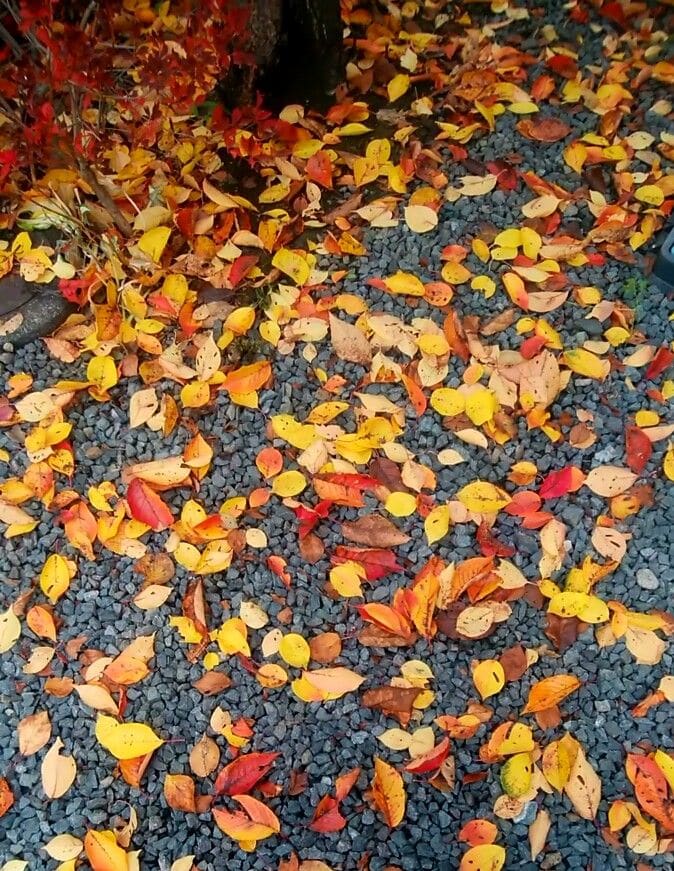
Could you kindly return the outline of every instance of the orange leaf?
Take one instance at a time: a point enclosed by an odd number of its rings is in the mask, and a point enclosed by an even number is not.
[[[581,681],[574,675],[559,674],[544,679],[535,684],[530,690],[528,700],[523,713],[534,713],[551,708],[556,705],[581,686]]]
[[[192,813],[196,812],[195,785],[194,781],[189,775],[171,774],[167,774],[164,781],[163,791],[167,803],[172,809]]]
[[[378,757],[374,757],[375,773],[372,783],[372,798],[377,808],[381,813],[389,827],[394,828],[400,824],[405,814],[406,798],[404,785],[402,777],[397,770]]]
[[[222,381],[221,388],[231,393],[244,394],[261,388],[267,381],[271,375],[271,367],[269,361],[259,361],[254,363],[229,372]]]

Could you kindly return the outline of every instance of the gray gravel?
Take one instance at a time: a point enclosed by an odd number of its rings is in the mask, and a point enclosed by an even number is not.
[[[265,693],[234,657],[225,664],[234,686],[220,697],[204,698],[190,686],[204,672],[201,664],[191,665],[167,616],[179,613],[188,575],[179,567],[173,595],[163,607],[146,614],[128,603],[140,585],[130,559],[102,552],[94,563],[80,560],[78,575],[56,610],[63,621],[59,642],[86,632],[88,646],[114,655],[138,635],[156,632],[156,654],[149,677],[128,690],[127,718],[150,724],[160,734],[177,742],[157,751],[138,791],[114,776],[114,760],[94,739],[94,715],[73,694],[62,700],[41,692],[41,678],[20,676],[25,657],[36,641],[29,633],[0,662],[0,772],[13,784],[17,804],[0,822],[0,861],[21,856],[35,869],[54,867],[40,847],[59,832],[83,835],[88,827],[106,828],[133,804],[140,822],[132,844],[142,850],[141,868],[166,871],[175,858],[194,852],[200,869],[273,869],[294,850],[304,859],[317,858],[342,871],[352,871],[363,854],[370,853],[370,871],[392,865],[407,871],[457,869],[464,849],[455,838],[462,824],[477,816],[492,818],[493,801],[501,793],[497,766],[481,766],[476,755],[486,730],[470,741],[454,743],[459,785],[451,795],[440,794],[418,778],[407,777],[408,806],[404,824],[391,832],[363,801],[375,754],[402,765],[406,754],[387,751],[375,738],[396,722],[360,706],[357,693],[324,705],[304,705],[287,690]],[[352,636],[362,623],[352,608],[323,594],[330,549],[342,542],[336,520],[319,525],[327,557],[308,566],[297,549],[297,518],[277,501],[262,510],[270,546],[253,561],[238,561],[223,575],[208,576],[205,591],[215,624],[236,612],[242,599],[263,603],[274,626],[283,607],[292,608],[290,629],[309,636],[330,628],[346,638],[339,663],[366,675],[370,687],[389,681],[407,659],[427,661],[435,675],[436,703],[424,713],[424,725],[441,713],[460,713],[475,695],[470,676],[470,660],[487,658],[518,642],[530,648],[546,643],[543,614],[522,601],[515,603],[513,617],[488,639],[458,644],[443,637],[401,651],[364,648]],[[535,732],[544,743],[568,731],[583,744],[605,787],[598,822],[604,826],[609,801],[633,794],[624,772],[625,753],[642,741],[672,750],[671,706],[661,705],[639,720],[629,710],[674,669],[671,651],[655,667],[638,666],[622,642],[602,650],[588,631],[557,659],[545,657],[493,699],[495,725],[521,711],[532,683],[552,673],[573,672],[584,684],[564,705],[564,722],[554,735]],[[603,385],[574,377],[552,409],[554,416],[580,408],[593,412],[597,444],[582,452],[566,443],[553,447],[541,431],[528,432],[522,422],[517,439],[485,451],[458,443],[431,411],[418,421],[411,414],[403,442],[438,474],[438,502],[477,477],[501,484],[514,460],[534,459],[541,473],[572,463],[586,471],[601,462],[623,463],[624,421],[649,404],[642,369],[613,374]],[[216,829],[209,814],[196,815],[170,811],[161,792],[165,773],[188,773],[188,754],[217,705],[254,722],[254,750],[282,752],[271,776],[285,788],[270,804],[281,820],[283,836],[261,842],[254,854],[244,854]],[[520,224],[520,205],[532,197],[521,185],[517,191],[463,200],[443,208],[438,229],[421,237],[401,228],[366,232],[369,257],[352,259],[342,290],[365,295],[371,308],[411,317],[403,301],[366,286],[366,279],[409,269],[425,280],[438,278],[442,246],[469,241],[477,223],[487,220],[502,228]],[[597,594],[637,610],[671,607],[674,584],[674,493],[660,473],[666,444],[659,442],[642,478],[654,484],[655,504],[624,522],[633,537],[621,567],[598,585]],[[101,405],[83,398],[69,413],[78,465],[71,486],[80,493],[104,479],[117,481],[124,464],[172,455],[183,449],[189,435],[179,426],[169,439],[127,428],[129,397],[140,385],[132,379],[112,390],[112,402]],[[554,820],[543,860],[531,862],[526,834],[537,809],[532,804],[517,822],[495,820],[508,854],[507,869],[634,869],[635,854],[609,848],[593,824],[578,819],[567,800],[556,795],[540,799]],[[267,442],[260,412],[234,407],[221,395],[213,411],[198,417],[201,433],[212,441],[216,458],[199,496],[207,510],[215,510],[225,498],[261,485],[253,458]],[[76,783],[62,800],[45,802],[40,787],[40,753],[25,760],[17,753],[16,728],[19,719],[42,708],[49,710],[54,730],[79,764]],[[300,420],[317,402],[310,369],[319,365],[357,385],[363,367],[334,360],[328,343],[318,344],[319,355],[310,365],[297,353],[274,360],[277,390],[260,392],[262,416],[292,411]],[[50,513],[44,510],[36,531],[5,542],[0,555],[0,611],[38,572],[48,554],[65,542]],[[469,143],[470,158],[484,162],[518,151],[525,167],[566,186],[577,183],[561,158],[564,142],[541,147],[514,133],[515,116],[499,118],[496,133]],[[584,489],[549,504],[570,529],[566,570],[591,552],[590,538],[596,517],[606,511],[606,501]],[[66,366],[50,358],[40,342],[0,354],[0,384],[16,371],[31,372],[36,390],[62,378],[81,378],[84,362]],[[357,786],[342,807],[348,826],[336,835],[320,836],[305,828],[319,799],[334,789],[334,777],[360,764],[363,770]],[[391,574],[368,589],[368,601],[386,601],[431,556],[418,516],[401,521],[412,540],[396,550],[406,575]],[[650,285],[638,306],[638,326],[654,345],[672,341],[673,299]],[[518,519],[503,514],[495,527],[499,537],[517,547],[513,562],[534,579],[540,557],[538,534],[523,530]],[[599,286],[607,298],[620,299],[626,281],[642,274],[639,268],[609,259],[605,267],[568,270],[574,282]],[[581,33],[580,64],[602,63],[601,36],[568,21],[566,11],[551,3],[543,19],[574,44]],[[547,317],[571,347],[594,335],[594,324],[570,303]],[[490,301],[465,286],[454,299],[460,315],[492,316],[509,303],[500,289]],[[460,561],[478,553],[472,527],[457,526],[434,550],[447,560]],[[636,129],[659,130],[664,120],[644,111],[667,90],[652,83],[641,92]],[[294,581],[288,593],[264,563],[269,553],[283,553]],[[0,445],[13,455],[0,474],[20,474],[24,461],[6,430],[0,430]],[[578,133],[596,129],[597,117],[583,110],[573,115],[560,111]],[[536,20],[511,23],[506,32],[537,45]],[[437,451],[457,446],[469,461],[451,469],[438,464]],[[289,797],[286,788],[291,771],[305,771],[309,783],[305,793]],[[518,347],[521,339],[512,328],[496,337],[501,347]],[[394,402],[406,402],[399,384],[376,387]],[[77,677],[78,665],[54,660],[55,673]],[[463,775],[486,769],[488,779],[462,786]],[[448,159],[445,169],[451,180],[467,172]],[[440,313],[421,302],[413,314],[438,318]],[[458,384],[462,367],[452,362],[447,385]],[[333,510],[333,519],[356,519],[355,510]],[[670,866],[669,856],[647,859],[654,868]],[[264,632],[251,632],[254,657]],[[466,265],[477,272],[479,264],[471,254]],[[178,507],[184,496],[167,497]],[[581,207],[578,220],[590,219]]]

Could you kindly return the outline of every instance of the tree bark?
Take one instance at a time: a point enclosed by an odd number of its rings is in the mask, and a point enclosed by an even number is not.
[[[279,106],[292,102],[323,104],[342,78],[342,26],[339,0],[249,0],[250,10],[248,51],[255,57],[257,70],[249,76],[239,70],[229,77],[226,86],[230,102],[249,102],[256,86],[260,89],[270,105]]]

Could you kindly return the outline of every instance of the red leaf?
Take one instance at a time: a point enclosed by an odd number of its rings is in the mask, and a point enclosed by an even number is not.
[[[514,494],[511,501],[503,510],[510,515],[526,517],[537,512],[541,505],[541,497],[533,491],[525,490]]]
[[[654,380],[670,366],[674,360],[674,353],[668,347],[664,346],[659,348],[649,365],[645,373],[647,380]]]
[[[544,499],[557,498],[565,495],[570,492],[574,492],[582,486],[585,477],[581,470],[574,466],[568,466],[552,472],[544,479],[539,490],[540,497]]]
[[[548,59],[547,62],[548,66],[556,73],[567,79],[572,79],[576,76],[578,69],[575,61],[571,58],[565,55],[557,54]]]
[[[309,178],[324,187],[328,188],[332,188],[333,184],[332,179],[332,164],[326,151],[319,151],[308,159],[306,165],[306,173]]]
[[[650,440],[643,430],[634,425],[630,424],[626,427],[625,435],[626,447],[626,461],[628,466],[634,473],[639,474],[643,471],[649,460],[652,454],[653,448]]]
[[[280,754],[275,752],[260,753],[256,752],[244,755],[225,766],[218,775],[214,785],[214,795],[235,795],[249,793],[262,778],[266,776],[276,759]]]
[[[144,482],[136,478],[130,482],[127,492],[127,503],[133,518],[148,525],[156,532],[166,529],[173,523],[173,516],[169,508],[159,495]]]
[[[332,833],[342,830],[346,824],[346,820],[342,815],[339,809],[339,805],[337,800],[331,796],[324,796],[319,802],[315,810],[313,818],[308,827],[313,831],[321,833]]]
[[[390,573],[399,572],[403,570],[402,566],[398,564],[396,556],[392,551],[384,549],[349,547],[340,545],[336,547],[334,552],[331,556],[331,561],[335,566],[351,560],[359,563],[365,568],[367,581],[378,580]]]
[[[668,797],[668,785],[665,776],[653,759],[635,754],[629,754],[628,758],[636,768],[634,783],[636,797],[643,810],[660,822],[667,833],[674,833],[674,803]]]
[[[228,276],[228,280],[232,288],[235,288],[250,270],[257,262],[259,258],[255,255],[240,255],[232,264]]]
[[[449,754],[450,744],[449,738],[445,737],[434,747],[430,751],[415,758],[404,767],[406,771],[417,774],[433,772],[439,769]]]
[[[343,801],[349,794],[357,781],[361,770],[359,766],[338,777],[335,784],[335,794],[338,801]]]
[[[481,551],[484,556],[495,556],[507,558],[513,556],[516,552],[513,546],[505,544],[498,540],[487,525],[483,521],[478,528],[476,538]]]

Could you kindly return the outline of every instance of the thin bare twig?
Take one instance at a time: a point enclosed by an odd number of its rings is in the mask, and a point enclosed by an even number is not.
[[[74,85],[70,84],[71,107],[73,128],[72,155],[83,179],[92,188],[101,204],[108,212],[120,233],[126,238],[130,238],[133,233],[132,227],[123,214],[108,191],[99,181],[94,171],[77,151],[77,140],[81,131],[81,120],[79,110],[79,103]]]

